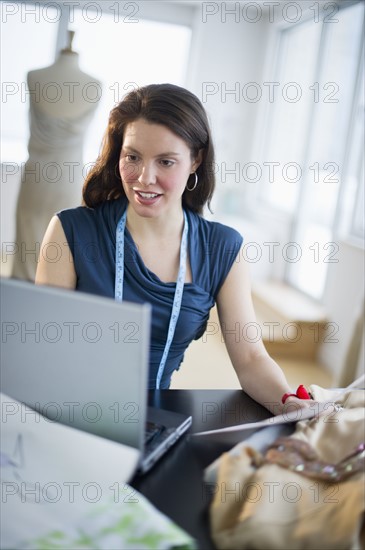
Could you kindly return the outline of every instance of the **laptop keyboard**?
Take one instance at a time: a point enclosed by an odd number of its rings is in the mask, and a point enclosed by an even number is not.
[[[154,423],[154,422],[147,421],[146,423],[145,436],[145,444],[149,443],[155,438],[161,434],[165,429],[164,425]]]

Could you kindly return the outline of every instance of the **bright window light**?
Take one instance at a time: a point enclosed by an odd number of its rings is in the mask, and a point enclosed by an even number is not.
[[[91,126],[85,146],[84,162],[92,162],[97,156],[102,136],[106,127],[109,113],[115,104],[121,100],[126,93],[136,87],[152,83],[160,83],[167,82],[183,86],[185,82],[192,29],[184,26],[144,20],[140,20],[136,23],[116,23],[111,14],[104,14],[99,23],[91,23],[84,19],[81,11],[75,11],[75,20],[71,27],[75,32],[73,47],[80,55],[80,68],[102,82],[102,98]]]
[[[26,78],[28,71],[51,65],[54,61],[57,32],[57,23],[50,23],[59,17],[56,7],[48,6],[47,11],[47,20],[39,15],[39,5],[25,5],[30,10],[34,10],[34,15],[24,18],[24,10],[16,9],[16,4],[2,1],[0,6],[1,14],[1,77],[2,81],[1,124],[1,162],[11,162],[22,163],[27,159],[27,138],[29,134],[28,116],[29,102],[29,95],[27,91]]]

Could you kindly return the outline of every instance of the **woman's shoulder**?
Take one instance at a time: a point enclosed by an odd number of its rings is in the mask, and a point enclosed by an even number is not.
[[[102,220],[115,221],[117,223],[126,207],[125,199],[118,199],[105,201],[93,208],[83,205],[62,210],[56,214],[62,222],[75,223],[89,222],[94,223]]]
[[[105,201],[93,208],[85,206],[80,206],[63,210],[57,213],[57,214],[69,243],[73,241],[84,242],[97,242],[101,239],[105,239],[114,238],[116,229],[118,222],[126,207],[125,200],[117,199],[115,200]]]
[[[210,241],[225,243],[233,243],[241,245],[243,241],[242,235],[235,229],[227,225],[217,221],[208,220],[197,214],[189,210],[189,217],[194,228],[196,235],[198,235],[205,240]]]
[[[236,260],[242,245],[243,239],[240,233],[232,227],[216,221],[211,221],[189,211],[188,219],[192,230],[191,235],[190,261],[194,267],[196,280],[197,284],[208,291],[215,300],[225,279],[233,264]]]

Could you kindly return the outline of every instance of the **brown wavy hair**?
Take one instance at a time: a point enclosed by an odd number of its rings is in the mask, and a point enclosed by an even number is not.
[[[125,128],[130,123],[142,118],[151,123],[164,125],[185,141],[189,148],[193,159],[202,151],[202,161],[196,171],[199,179],[197,187],[191,192],[185,190],[182,196],[182,205],[197,213],[201,214],[206,203],[209,208],[215,187],[214,164],[214,151],[208,119],[204,108],[199,99],[192,93],[186,89],[172,84],[153,84],[138,88],[128,93],[124,98],[110,113],[108,125],[102,141],[101,151],[93,167],[90,171],[85,180],[83,188],[83,200],[85,205],[92,208],[107,200],[113,200],[125,195],[119,173],[119,160]],[[192,188],[196,177],[192,174],[188,180],[187,185]]]

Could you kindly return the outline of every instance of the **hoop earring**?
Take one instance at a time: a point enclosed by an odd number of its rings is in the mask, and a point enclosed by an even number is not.
[[[114,174],[117,179],[121,180],[121,178],[119,170],[119,165],[117,164],[114,169]]]
[[[193,187],[189,188],[187,184],[186,189],[186,190],[190,192],[194,191],[197,186],[198,182],[198,176],[196,172],[194,174],[195,177],[195,181]]]

